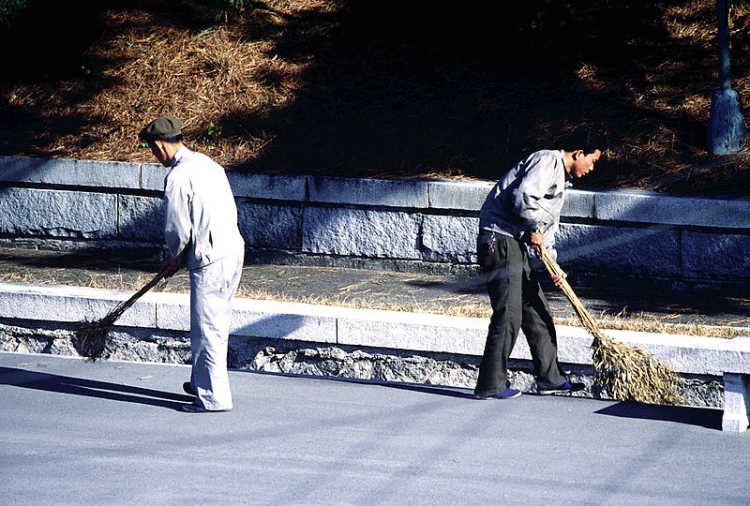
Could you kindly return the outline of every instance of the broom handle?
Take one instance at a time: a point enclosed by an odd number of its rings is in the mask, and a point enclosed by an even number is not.
[[[160,280],[164,278],[166,273],[166,267],[160,271],[145,285],[127,300],[120,303],[109,314],[119,314],[129,307],[137,300],[157,284]]]
[[[584,327],[595,332],[599,332],[598,326],[593,318],[585,308],[576,295],[570,285],[565,278],[565,273],[553,259],[547,253],[543,245],[540,245],[537,250],[546,269],[551,276],[560,276],[561,282],[561,289],[573,306],[576,313]]]

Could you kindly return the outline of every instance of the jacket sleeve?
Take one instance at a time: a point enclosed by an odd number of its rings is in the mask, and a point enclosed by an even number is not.
[[[531,233],[540,230],[546,229],[554,220],[554,215],[546,206],[544,200],[546,195],[550,193],[551,187],[554,183],[554,163],[549,163],[545,158],[541,157],[529,161],[529,164],[519,186],[513,193],[513,204],[515,212],[519,219],[521,227],[527,232]]]
[[[192,201],[189,183],[178,178],[167,178],[165,186],[165,225],[164,232],[165,240],[170,256],[175,258],[181,255],[192,239],[192,232],[191,211]]]

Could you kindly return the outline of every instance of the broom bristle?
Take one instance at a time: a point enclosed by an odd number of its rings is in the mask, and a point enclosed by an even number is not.
[[[115,321],[144,294],[159,282],[165,275],[165,270],[162,270],[151,280],[137,292],[127,300],[120,303],[103,318],[93,322],[85,322],[80,324],[73,337],[73,344],[79,354],[93,361],[100,359],[103,355],[106,348],[106,344],[108,335],[114,325]]]
[[[93,361],[99,359],[103,356],[106,346],[106,339],[114,323],[111,318],[106,317],[98,321],[82,323],[75,333],[73,340],[73,344],[79,354]]]
[[[623,344],[602,333],[591,316],[577,297],[568,282],[562,277],[562,291],[570,301],[583,325],[594,338],[592,343],[593,353],[592,359],[595,371],[595,383],[617,400],[670,405],[680,404],[684,401],[679,393],[679,377],[672,369],[658,361],[654,356],[640,348]],[[563,270],[541,248],[541,258],[550,275],[564,276]]]

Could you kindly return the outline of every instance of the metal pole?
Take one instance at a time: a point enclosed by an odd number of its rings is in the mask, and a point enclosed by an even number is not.
[[[741,101],[738,93],[731,89],[729,71],[728,0],[717,0],[716,7],[718,26],[719,70],[720,84],[721,88],[713,93],[707,136],[708,149],[711,154],[719,155],[738,151],[746,141],[746,128],[744,119],[741,109]]]
[[[730,65],[729,56],[728,25],[728,5],[727,0],[717,0],[718,37],[718,42],[720,66],[720,79],[721,89],[724,91],[731,89],[729,74],[729,69]]]

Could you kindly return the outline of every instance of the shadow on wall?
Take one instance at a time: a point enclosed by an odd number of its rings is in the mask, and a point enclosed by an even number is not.
[[[297,339],[310,340],[314,338],[316,334],[322,334],[314,331],[320,324],[319,318],[311,316],[292,314],[275,314],[270,316],[260,316],[249,323],[233,322],[229,333],[234,336],[266,338],[271,339]],[[332,335],[321,336],[320,342],[327,342],[336,336]],[[302,335],[302,329],[312,331]]]

